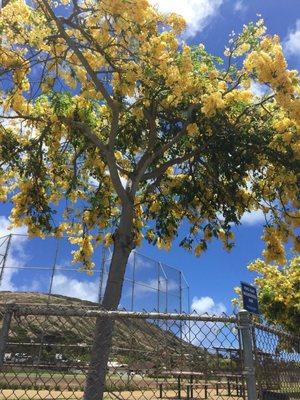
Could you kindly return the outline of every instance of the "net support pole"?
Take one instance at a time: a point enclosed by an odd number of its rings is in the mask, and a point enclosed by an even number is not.
[[[182,273],[183,272],[179,271],[179,297],[180,295],[179,302],[179,311],[181,315],[183,311],[182,302],[183,304],[182,299],[183,290],[182,283]],[[180,322],[180,339],[182,339],[183,328],[183,324],[181,320]]]
[[[160,264],[161,263],[157,262],[157,311],[159,314],[160,310]]]
[[[2,328],[0,332],[0,369],[3,367],[6,347],[7,347],[7,341],[9,333],[12,316],[13,312],[14,304],[12,303],[7,303],[5,309],[2,322]]]
[[[241,333],[242,345],[243,361],[243,365],[244,369],[243,373],[245,377],[248,397],[247,395],[248,400],[257,400],[257,394],[255,372],[254,353],[253,349],[252,332],[252,327],[250,313],[245,310],[241,310],[238,314],[238,326]]]
[[[10,248],[12,239],[12,235],[11,233],[8,237],[7,245],[6,247],[4,256],[2,262],[2,267],[0,273],[0,288],[1,286],[1,285],[3,277],[6,264],[9,253]]]
[[[98,304],[101,304],[103,299],[103,287],[105,270],[106,254],[106,250],[103,244],[101,252],[101,265],[99,281],[99,287],[98,300]]]
[[[134,307],[135,289],[135,278],[136,260],[136,254],[133,250],[133,261],[132,278],[132,285],[131,302],[131,311],[134,311]]]

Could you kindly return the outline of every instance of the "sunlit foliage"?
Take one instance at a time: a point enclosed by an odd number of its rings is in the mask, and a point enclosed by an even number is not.
[[[67,234],[72,242],[79,246],[73,258],[89,270],[93,267],[90,260],[96,242],[112,245],[126,232],[126,245],[130,251],[145,239],[161,248],[169,249],[183,221],[189,222],[189,228],[180,245],[200,255],[212,238],[219,238],[229,250],[233,245],[232,224],[238,224],[244,212],[261,209],[266,218],[264,255],[267,261],[285,262],[284,244],[291,238],[299,249],[299,238],[295,232],[300,220],[299,207],[300,114],[299,77],[295,71],[288,70],[278,36],[268,36],[262,20],[244,27],[240,35],[231,37],[223,60],[208,53],[202,44],[192,47],[182,42],[180,35],[184,31],[185,21],[175,14],[162,15],[145,0],[84,1],[60,2],[12,0],[1,10],[0,81],[1,120],[0,137],[0,200],[12,202],[11,222],[15,226],[26,224],[31,235]],[[265,94],[259,97],[251,90],[253,83],[261,84]],[[63,208],[63,217],[55,218],[55,211]],[[127,224],[123,231],[120,227],[125,219]]]

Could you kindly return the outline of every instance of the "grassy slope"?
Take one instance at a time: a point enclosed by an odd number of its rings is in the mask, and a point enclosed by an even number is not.
[[[150,361],[154,358],[161,357],[163,351],[174,355],[187,353],[195,347],[180,339],[178,335],[180,329],[179,322],[169,321],[170,322],[160,321],[155,323],[140,319],[126,319],[116,319],[113,341],[113,352],[117,359],[132,363]],[[56,346],[66,343],[76,345],[79,343],[85,345],[90,345],[92,341],[95,322],[95,318],[85,317],[86,318],[72,317],[58,317],[54,316],[46,317],[27,316],[27,317],[13,318],[12,323],[11,335],[11,340],[19,342],[40,342],[42,335],[47,343],[57,344]],[[20,305],[39,304],[47,304],[48,300],[52,305],[59,305],[77,308],[80,307],[94,308],[98,305],[91,302],[59,295],[51,295],[50,298],[45,294],[29,292],[0,292],[0,306],[9,301]]]

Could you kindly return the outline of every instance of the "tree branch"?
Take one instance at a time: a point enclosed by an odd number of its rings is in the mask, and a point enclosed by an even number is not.
[[[62,22],[63,21],[68,25],[74,29],[79,30],[80,33],[84,36],[87,41],[92,42],[95,47],[95,50],[99,52],[104,58],[106,62],[107,62],[114,72],[119,72],[119,74],[122,70],[114,65],[112,61],[105,52],[101,46],[95,41],[93,39],[81,26],[77,25],[73,22],[68,19],[62,18]]]
[[[190,105],[187,111],[187,117],[186,121],[183,125],[182,129],[175,135],[175,137],[166,143],[160,148],[155,152],[153,154],[151,161],[153,161],[157,158],[162,155],[175,144],[186,134],[186,130],[191,121],[191,117],[193,112],[194,111],[200,107],[200,104],[192,104],[194,105]]]
[[[77,121],[72,121],[68,120],[68,123],[75,128],[79,129],[84,136],[98,148],[107,162],[112,181],[117,194],[121,200],[124,204],[128,204],[129,200],[128,194],[124,188],[121,181],[118,171],[118,169],[114,155],[110,150],[101,140],[89,127],[89,126],[84,123]]]
[[[265,98],[261,101],[257,103],[247,107],[239,114],[235,121],[234,126],[236,126],[239,122],[243,115],[244,115],[250,110],[256,107],[261,106],[268,101],[275,97],[275,95],[273,94]]]
[[[98,79],[97,75],[87,60],[79,49],[76,44],[73,40],[67,33],[64,28],[61,22],[57,17],[52,9],[46,0],[39,0],[43,5],[47,11],[48,15],[55,23],[61,35],[64,39],[70,48],[74,53],[80,61],[84,67],[91,78],[97,89],[102,95],[111,109],[115,111],[118,107],[117,103],[113,100],[107,91],[103,83]]]
[[[168,168],[176,164],[180,164],[198,155],[200,155],[203,150],[198,148],[193,151],[183,156],[172,159],[168,161],[154,170],[148,173],[143,175],[142,180],[145,181],[151,179],[155,179],[164,174],[167,169]]]
[[[136,169],[133,174],[132,185],[131,190],[132,194],[135,194],[141,179],[144,173],[151,162],[152,158],[152,152],[155,144],[156,134],[157,132],[155,120],[155,116],[149,111],[145,110],[144,113],[148,121],[149,127],[149,134],[147,150],[145,152],[138,162]]]

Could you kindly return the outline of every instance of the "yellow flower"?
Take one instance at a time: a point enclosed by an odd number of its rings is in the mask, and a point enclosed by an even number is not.
[[[197,257],[201,255],[203,253],[204,249],[204,247],[202,243],[200,243],[196,245],[194,250],[195,254]]]
[[[104,238],[103,242],[105,247],[107,247],[111,246],[114,242],[114,241],[112,233],[107,233],[104,237]]]
[[[187,131],[188,135],[193,136],[198,134],[199,132],[199,130],[197,124],[193,123],[187,126]]]
[[[149,209],[151,212],[155,212],[159,211],[161,207],[160,208],[160,203],[156,200],[154,200],[151,204],[149,208]]]
[[[250,50],[250,44],[248,43],[242,43],[235,51],[235,55],[241,56],[242,55]]]
[[[214,93],[202,95],[201,99],[203,104],[201,110],[206,116],[210,117],[214,116],[217,110],[220,109],[224,108],[226,105],[226,103],[222,97],[222,96],[221,92],[212,92]]]
[[[167,250],[167,251],[171,249],[171,241],[167,238],[163,239],[159,237],[158,237],[157,241],[157,245],[158,249],[162,249]]]

